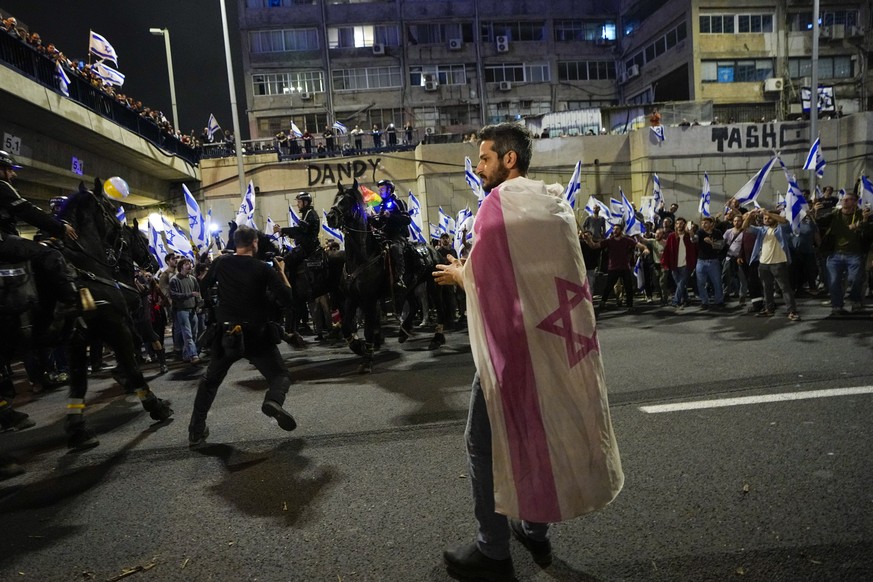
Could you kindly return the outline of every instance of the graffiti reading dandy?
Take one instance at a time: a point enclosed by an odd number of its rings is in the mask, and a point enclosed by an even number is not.
[[[370,168],[375,173],[381,162],[381,158],[372,159],[348,161],[331,164],[327,163],[321,164],[311,164],[307,167],[308,175],[308,183],[310,187],[328,184],[336,184],[342,181],[348,182],[363,177]]]

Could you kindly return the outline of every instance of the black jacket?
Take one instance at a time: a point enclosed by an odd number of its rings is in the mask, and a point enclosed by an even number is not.
[[[265,263],[253,257],[244,255],[225,255],[215,260],[201,283],[201,288],[205,293],[218,282],[218,305],[216,311],[216,321],[234,323],[265,323],[271,319],[272,307],[267,298],[267,290],[283,306],[291,306],[291,290],[284,283],[276,271]]]
[[[408,227],[411,223],[411,218],[409,215],[405,202],[393,195],[389,200],[385,200],[374,209],[376,213],[373,219],[374,226],[382,232],[387,239],[408,238]]]
[[[281,229],[281,235],[292,237],[296,245],[301,247],[308,253],[312,252],[315,248],[321,246],[318,239],[321,227],[320,219],[314,209],[310,206],[304,212],[298,225],[286,227]]]
[[[40,209],[28,201],[22,198],[10,183],[0,180],[0,232],[5,235],[19,235],[16,220],[20,219],[40,230],[47,232],[53,237],[62,238],[65,234],[65,224]]]

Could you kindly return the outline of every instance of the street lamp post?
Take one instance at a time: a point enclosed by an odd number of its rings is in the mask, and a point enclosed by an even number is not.
[[[171,100],[171,104],[173,119],[173,124],[175,129],[180,132],[182,131],[179,121],[177,107],[173,67],[171,51],[170,36],[169,30],[165,28],[150,28],[149,31],[152,35],[164,37],[167,60]]]
[[[225,48],[229,90],[232,118],[233,123],[240,190],[240,194],[244,195],[246,191],[245,177],[240,134],[240,127],[233,74],[232,59],[232,55],[230,46],[228,24],[226,10],[225,0],[220,0],[220,7],[222,19],[224,44]]]

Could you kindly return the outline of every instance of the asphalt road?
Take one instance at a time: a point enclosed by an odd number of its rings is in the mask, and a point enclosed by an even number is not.
[[[154,426],[138,404],[108,378],[95,378],[89,397],[88,421],[99,433],[101,446],[80,454],[67,454],[63,432],[64,390],[20,397],[17,405],[39,423],[34,429],[0,435],[0,446],[19,457],[29,472],[0,484],[0,580],[111,580],[130,572],[129,580],[448,581],[441,559],[443,549],[471,541],[475,533],[462,437],[473,365],[465,332],[454,332],[443,349],[427,352],[425,333],[400,347],[393,338],[378,356],[374,375],[358,376],[355,357],[342,345],[312,346],[301,352],[282,347],[296,382],[286,404],[300,423],[295,433],[285,433],[259,412],[265,383],[248,363],[238,363],[221,389],[209,420],[211,444],[194,452],[187,448],[187,427],[198,371],[178,365],[150,383],[159,396],[172,399],[177,418],[165,426]],[[612,505],[592,515],[553,527],[554,564],[542,571],[519,544],[512,547],[519,581],[873,580],[873,393],[663,412],[645,412],[643,406],[729,398],[872,386],[870,314],[835,321],[826,317],[830,309],[812,300],[801,304],[802,322],[748,317],[737,310],[716,315],[689,308],[681,312],[644,306],[637,313],[605,312],[599,324],[613,419],[626,475],[625,488]]]

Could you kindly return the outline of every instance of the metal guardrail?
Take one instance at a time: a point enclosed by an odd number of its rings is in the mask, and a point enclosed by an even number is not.
[[[197,149],[182,143],[179,139],[165,132],[151,119],[143,116],[118,101],[70,70],[66,69],[70,82],[68,87],[69,98],[97,114],[114,122],[154,144],[167,153],[178,157],[194,165],[198,164],[200,155]],[[0,30],[0,62],[28,78],[60,94],[56,74],[56,62],[22,41]]]

